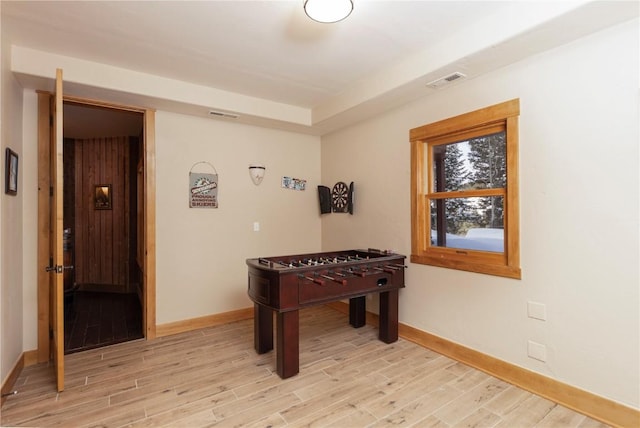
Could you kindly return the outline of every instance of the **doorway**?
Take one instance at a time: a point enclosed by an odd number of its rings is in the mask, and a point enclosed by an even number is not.
[[[37,363],[48,362],[55,351],[56,341],[51,339],[56,337],[55,306],[59,305],[58,313],[63,314],[63,298],[56,304],[51,285],[50,267],[53,263],[52,252],[55,245],[51,215],[53,199],[52,195],[60,193],[59,201],[64,199],[62,188],[58,190],[56,183],[62,182],[62,167],[59,182],[54,179],[54,170],[49,167],[56,153],[52,149],[51,142],[56,134],[54,125],[57,121],[54,106],[54,97],[51,93],[38,91],[38,267],[38,334]],[[136,205],[136,261],[141,271],[139,298],[142,308],[142,324],[143,338],[152,339],[156,337],[155,276],[155,110],[67,96],[63,96],[64,101],[91,107],[136,112],[142,116],[143,126],[143,137],[139,144],[138,163],[136,171],[137,178]],[[60,223],[60,254],[63,254],[63,227]],[[57,261],[58,265],[64,265],[62,257]],[[64,375],[62,370],[58,370],[58,378]],[[61,141],[60,146],[60,160],[63,152]],[[58,379],[58,389],[62,390],[60,379]],[[60,296],[63,287],[60,280]],[[61,100],[59,112],[63,110]],[[59,128],[64,128],[61,120]],[[63,336],[61,327],[59,337]],[[107,121],[101,121],[97,126]]]
[[[63,246],[65,265],[75,267],[64,271],[64,352],[67,354],[142,338],[142,269],[136,256],[140,247],[138,237],[142,219],[138,217],[138,201],[143,200],[137,192],[142,188],[138,184],[144,127],[144,113],[65,101],[63,105],[63,136],[63,195],[64,203]]]

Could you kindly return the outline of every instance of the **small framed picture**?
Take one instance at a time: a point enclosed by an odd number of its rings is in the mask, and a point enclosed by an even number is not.
[[[18,171],[19,159],[17,154],[9,148],[6,148],[5,189],[5,193],[11,195],[17,195],[18,187]]]
[[[100,210],[112,210],[112,191],[111,184],[101,184],[99,185],[95,185],[95,189],[94,198],[95,209]]]

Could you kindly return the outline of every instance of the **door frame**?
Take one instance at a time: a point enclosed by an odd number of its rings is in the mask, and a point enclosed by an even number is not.
[[[144,250],[142,284],[142,317],[144,337],[148,340],[156,338],[156,217],[155,110],[146,108],[118,104],[64,95],[63,101],[90,106],[138,112],[143,114],[143,187],[144,191],[143,206],[144,229],[143,238]],[[50,297],[49,278],[50,274],[45,271],[45,267],[49,266],[50,236],[50,201],[51,183],[49,142],[52,137],[52,116],[50,101],[53,94],[49,92],[38,91],[38,209],[37,290],[38,308],[37,363],[50,361],[50,308],[49,301]]]

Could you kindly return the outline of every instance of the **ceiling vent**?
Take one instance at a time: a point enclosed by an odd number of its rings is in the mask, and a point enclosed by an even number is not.
[[[209,113],[210,116],[223,117],[227,118],[236,119],[240,116],[236,114],[219,111],[210,110]]]
[[[426,86],[436,89],[440,88],[453,82],[467,77],[465,74],[459,72],[455,72],[451,74],[440,78],[433,81],[429,82]]]

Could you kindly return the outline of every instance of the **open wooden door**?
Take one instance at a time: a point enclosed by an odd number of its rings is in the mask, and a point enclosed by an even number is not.
[[[50,311],[51,351],[53,359],[58,391],[64,391],[64,315],[63,274],[65,269],[63,255],[63,109],[62,69],[56,69],[56,82],[52,113],[53,136],[50,140],[51,182],[52,191],[51,196],[51,264],[47,269],[50,273]]]
[[[63,237],[63,102],[73,102],[140,112],[144,114],[143,160],[138,171],[140,187],[138,222],[141,227],[138,231],[138,239],[141,245],[137,249],[142,278],[143,330],[147,339],[156,339],[156,291],[155,226],[156,222],[155,201],[155,114],[154,110],[63,96],[62,71],[58,69],[55,98],[48,92],[38,92],[38,231],[38,266],[44,267],[38,277],[38,362],[54,361],[58,391],[64,390],[64,269],[69,267],[64,267]],[[43,269],[47,266],[48,273]]]

